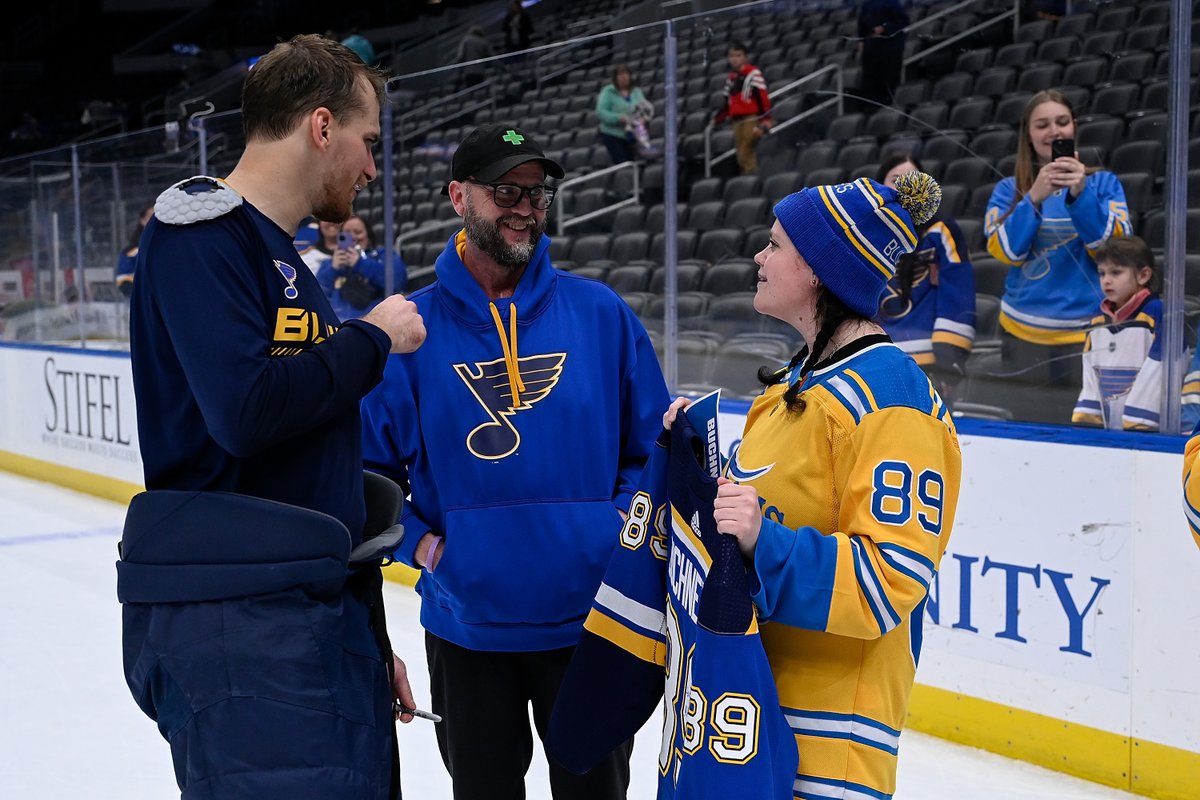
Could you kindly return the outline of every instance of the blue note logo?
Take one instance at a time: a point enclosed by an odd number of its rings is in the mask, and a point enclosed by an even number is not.
[[[298,296],[298,291],[295,286],[295,282],[298,276],[296,269],[287,263],[277,260],[273,260],[275,267],[284,278],[287,284],[284,290],[284,296],[290,300],[295,300]]]
[[[468,435],[466,441],[467,449],[478,458],[492,460],[506,457],[518,449],[522,437],[510,418],[518,413],[529,409],[550,394],[561,376],[566,352],[517,357],[519,375],[511,380],[503,357],[487,362],[475,362],[473,369],[464,364],[455,364],[454,369],[487,413],[489,420],[474,428]]]

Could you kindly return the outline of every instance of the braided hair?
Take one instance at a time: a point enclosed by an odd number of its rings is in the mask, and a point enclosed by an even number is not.
[[[816,315],[822,322],[811,347],[805,345],[796,353],[785,367],[779,369],[759,368],[758,380],[767,387],[784,381],[797,365],[803,363],[801,375],[810,374],[820,361],[829,342],[842,323],[848,320],[865,319],[851,309],[822,284],[819,290],[816,306]],[[807,404],[800,397],[802,379],[791,384],[782,396],[788,412],[803,413]]]

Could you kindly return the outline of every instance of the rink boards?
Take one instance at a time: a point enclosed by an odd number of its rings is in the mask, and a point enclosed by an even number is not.
[[[913,728],[1152,797],[1200,799],[1200,602],[1200,556],[1184,521],[1180,485],[1183,437],[1081,431],[1065,428],[959,420],[964,476],[956,523],[927,608],[923,646],[909,722]],[[0,468],[125,502],[142,487],[130,364],[127,354],[0,343]],[[725,402],[720,437],[728,453],[740,437],[747,405]],[[389,577],[411,583],[413,571],[391,566]]]

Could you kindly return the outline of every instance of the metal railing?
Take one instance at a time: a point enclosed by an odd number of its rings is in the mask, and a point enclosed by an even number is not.
[[[829,64],[772,92],[772,105],[776,107],[776,100],[785,96],[800,86],[822,77],[831,72],[834,73],[836,90],[833,96],[804,111],[784,121],[772,126],[773,135],[816,114],[826,108],[836,104],[839,116],[844,110],[844,82],[842,68],[836,64]],[[704,152],[705,176],[710,177],[714,165],[734,156],[737,148],[731,148],[715,156],[712,155],[712,133],[715,126],[709,122],[704,131]],[[770,112],[759,117],[769,116]]]
[[[563,181],[557,186],[555,223],[556,233],[560,235],[568,228],[607,214],[613,213],[620,208],[637,203],[641,200],[640,183],[640,169],[639,162],[629,161],[617,164]],[[566,211],[568,205],[566,199],[576,187],[625,170],[632,172],[632,183],[631,196],[597,209],[569,218]]]
[[[1001,12],[969,28],[943,40],[921,51],[903,59],[901,66],[900,83],[905,81],[908,66],[948,47],[982,30],[1012,17],[1013,23],[1013,34],[1015,39],[1020,23],[1020,0],[1013,0],[1013,7],[1007,11]],[[982,0],[965,0],[961,2],[923,18],[907,27],[903,32],[908,33],[961,9],[977,3]]]

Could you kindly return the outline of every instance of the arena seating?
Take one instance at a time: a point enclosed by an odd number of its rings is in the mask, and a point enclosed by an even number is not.
[[[709,17],[706,29],[682,27],[679,34],[680,182],[677,253],[680,263],[680,318],[707,333],[688,337],[679,375],[697,386],[730,379],[746,359],[774,363],[788,358],[775,347],[724,346],[740,335],[763,333],[764,322],[752,309],[753,255],[764,245],[774,201],[803,186],[877,174],[878,164],[892,152],[915,152],[943,186],[943,211],[956,216],[967,238],[978,286],[978,357],[972,359],[964,400],[1000,417],[1016,408],[1012,383],[999,376],[995,318],[1008,269],[986,254],[982,217],[994,183],[1014,170],[1017,130],[1025,104],[1034,92],[1054,86],[1069,95],[1078,116],[1078,145],[1086,164],[1116,171],[1125,186],[1135,229],[1161,249],[1168,62],[1165,51],[1168,2],[1075,2],[1075,12],[1060,18],[1024,20],[1013,38],[1011,21],[986,27],[934,58],[912,65],[890,108],[873,108],[852,98],[857,72],[852,7]],[[420,217],[447,221],[454,212],[435,198],[447,171],[445,148],[476,123],[513,119],[535,132],[572,178],[608,166],[608,157],[595,138],[594,97],[616,63],[626,63],[659,110],[664,96],[661,43],[604,52],[602,60],[572,69],[544,87],[518,87],[510,105],[453,121],[406,150],[396,166],[399,197],[397,226],[408,235],[422,225]],[[663,237],[662,164],[651,161],[641,165],[641,197],[576,225],[570,218],[611,207],[629,195],[632,184],[628,170],[565,191],[561,234],[550,226],[558,266],[605,282],[627,297],[652,330],[661,330]],[[818,114],[760,142],[758,175],[738,176],[731,159],[703,171],[703,134],[721,86],[725,43],[743,38],[774,87],[831,63],[843,68],[848,95],[841,113]],[[949,15],[908,40],[911,55],[1012,6],[995,0],[965,13]],[[404,258],[418,276],[439,252],[448,228],[404,242]],[[818,89],[776,100],[775,121],[785,122],[826,97],[834,85],[828,81]],[[1191,52],[1192,100],[1198,100],[1200,46]],[[1200,243],[1200,210],[1189,210],[1189,242]],[[911,8],[914,21],[951,4],[920,3]],[[381,197],[367,197],[367,217],[381,226]],[[1200,157],[1200,115],[1195,114],[1190,152]],[[419,198],[433,198],[433,210],[416,213]],[[782,340],[794,351],[799,336],[785,331]],[[660,117],[651,128],[661,142],[664,127]],[[731,146],[726,135],[714,152]],[[1190,178],[1200,189],[1200,170]]]

